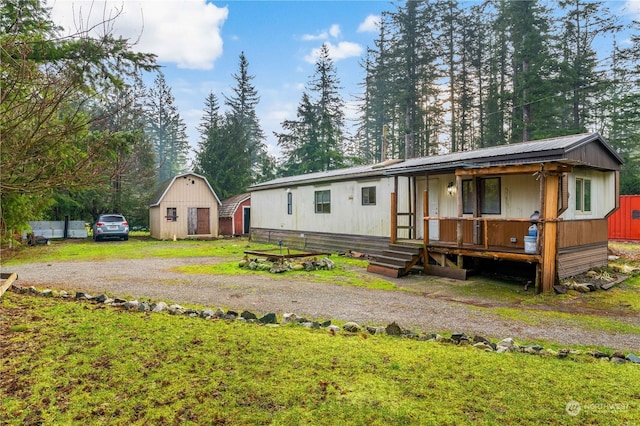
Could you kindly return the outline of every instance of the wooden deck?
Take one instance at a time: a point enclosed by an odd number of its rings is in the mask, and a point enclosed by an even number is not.
[[[492,246],[486,247],[481,245],[477,245],[465,243],[460,246],[455,242],[450,242],[434,240],[430,240],[427,246],[427,250],[431,252],[443,254],[459,255],[471,257],[477,257],[493,259],[501,259],[518,261],[532,263],[540,263],[542,259],[541,254],[535,254],[525,253],[523,249],[518,247],[514,248],[501,246]],[[423,240],[405,239],[398,239],[396,244],[423,246]]]

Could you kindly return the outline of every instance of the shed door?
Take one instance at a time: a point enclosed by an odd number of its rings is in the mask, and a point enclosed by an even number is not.
[[[249,234],[250,228],[250,207],[243,207],[243,234]]]
[[[210,234],[210,221],[209,208],[188,208],[188,235]]]

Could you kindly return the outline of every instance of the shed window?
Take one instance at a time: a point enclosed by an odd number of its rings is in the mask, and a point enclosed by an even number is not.
[[[576,178],[576,212],[591,212],[591,180],[582,178]]]
[[[175,222],[176,220],[177,222],[177,208],[173,207],[168,207],[167,209],[166,216],[166,220],[170,222],[171,221]]]
[[[482,214],[501,214],[501,189],[500,178],[496,177],[497,178],[483,178],[478,180],[480,201],[480,210]]]
[[[375,205],[376,203],[376,187],[363,187],[362,190],[362,205]]]
[[[325,190],[321,191],[315,191],[315,213],[330,213],[331,211],[330,190]]]
[[[287,194],[287,213],[288,215],[292,215],[292,194],[293,193],[289,192]]]

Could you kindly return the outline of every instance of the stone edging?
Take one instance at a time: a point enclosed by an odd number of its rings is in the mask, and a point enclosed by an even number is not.
[[[279,323],[276,313],[267,313],[260,317],[246,310],[240,313],[230,310],[224,312],[221,308],[196,310],[192,309],[187,309],[177,304],[168,305],[164,302],[152,303],[145,301],[141,302],[137,300],[129,301],[117,298],[113,299],[103,294],[94,297],[79,291],[72,295],[65,291],[59,291],[47,289],[39,290],[34,287],[24,287],[13,283],[10,288],[14,293],[48,297],[56,297],[68,300],[88,301],[97,304],[101,304],[135,312],[167,312],[173,315],[182,315],[194,318],[213,320],[243,321],[277,328],[281,324],[299,324],[304,327],[311,328],[325,328],[333,335],[340,333],[346,333],[350,334],[366,332],[372,335],[386,335],[412,339],[420,341],[432,341],[463,346],[472,346],[483,351],[500,353],[511,352],[559,358],[584,355],[617,364],[632,363],[640,365],[640,356],[633,353],[625,354],[621,351],[616,351],[610,354],[602,351],[584,351],[565,348],[557,350],[546,349],[538,345],[520,346],[510,337],[495,343],[480,336],[469,337],[464,333],[452,333],[450,337],[444,337],[437,333],[423,334],[417,333],[404,329],[394,322],[384,327],[362,326],[354,322],[346,322],[341,327],[331,324],[330,320],[319,322],[300,317],[293,313],[284,313]]]

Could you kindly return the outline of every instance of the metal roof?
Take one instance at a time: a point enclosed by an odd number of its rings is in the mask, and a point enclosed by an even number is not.
[[[370,177],[417,173],[430,171],[437,172],[453,171],[458,168],[486,167],[496,165],[535,164],[554,161],[575,164],[581,164],[568,158],[569,153],[589,143],[597,143],[619,163],[623,163],[622,159],[599,133],[585,133],[527,142],[511,144],[427,157],[415,158],[404,161],[399,159],[391,160],[381,163],[280,178],[253,185],[249,190],[259,190],[315,183],[322,183],[330,181],[349,180]]]
[[[484,167],[496,165],[529,164],[554,161],[569,162],[567,155],[572,151],[592,142],[600,143],[603,148],[607,151],[621,164],[623,160],[607,142],[597,133],[585,133],[541,140],[492,147],[428,157],[410,159],[400,164],[386,168],[385,174],[392,175],[413,172],[443,170],[461,168]]]
[[[399,160],[389,160],[389,162],[331,170],[300,175],[279,178],[261,183],[255,184],[248,189],[253,190],[259,190],[275,188],[287,186],[293,186],[317,182],[321,182],[382,176],[386,164],[396,164]]]

